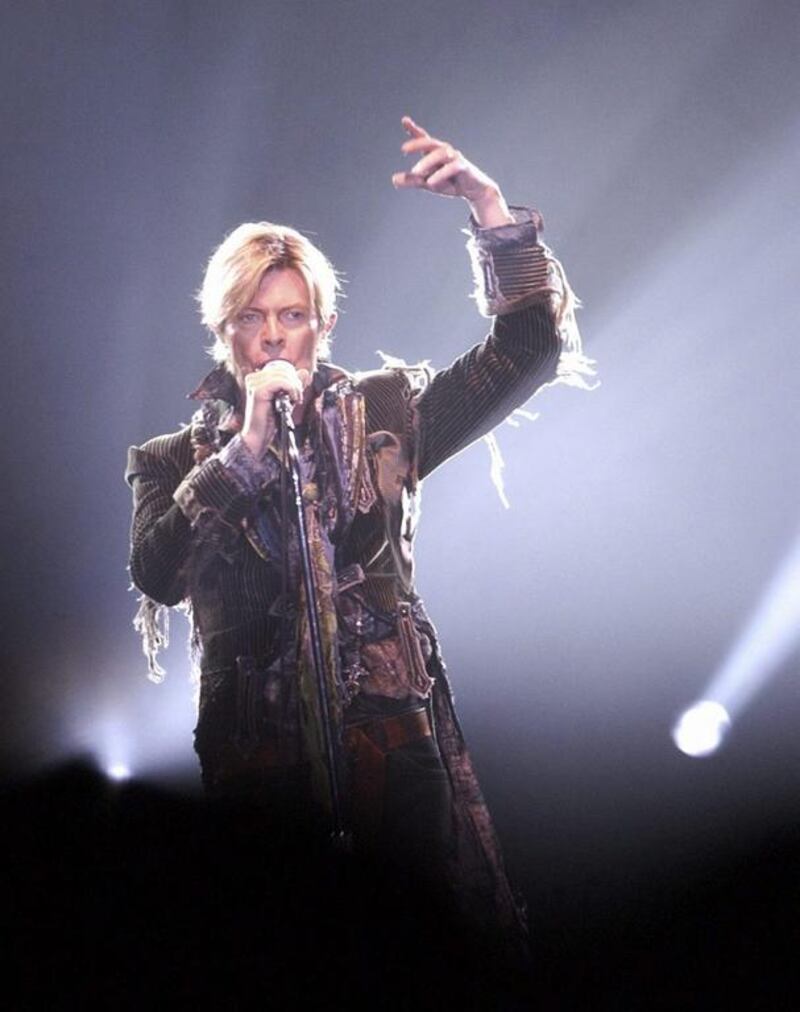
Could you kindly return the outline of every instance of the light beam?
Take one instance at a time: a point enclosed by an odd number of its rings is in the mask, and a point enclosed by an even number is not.
[[[770,583],[759,604],[719,670],[706,689],[703,700],[686,710],[673,728],[673,739],[677,747],[687,755],[696,756],[709,755],[718,748],[735,718],[787,658],[800,639],[800,535],[798,535],[790,551]]]

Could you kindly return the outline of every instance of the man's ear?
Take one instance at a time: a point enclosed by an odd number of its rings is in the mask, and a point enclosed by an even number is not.
[[[338,319],[338,314],[334,311],[330,316],[328,320],[325,324],[322,330],[321,335],[324,339],[328,339],[330,337]]]
[[[330,339],[338,317],[336,312],[333,312],[326,323],[320,328],[317,345],[318,351],[318,356],[323,360],[329,358],[330,354]]]
[[[233,366],[233,350],[231,338],[226,325],[223,324],[222,328],[215,332],[216,344],[217,349],[223,348],[225,353],[225,358],[221,360],[228,370],[232,372]]]

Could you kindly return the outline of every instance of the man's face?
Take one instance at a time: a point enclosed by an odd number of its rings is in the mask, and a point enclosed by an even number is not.
[[[307,282],[302,274],[294,268],[273,268],[265,272],[254,296],[247,305],[225,324],[225,337],[231,347],[234,371],[239,384],[243,386],[245,376],[275,359],[290,361],[298,370],[305,369],[312,375],[316,368],[319,340],[332,328],[333,320],[326,326],[322,326],[317,316]]]

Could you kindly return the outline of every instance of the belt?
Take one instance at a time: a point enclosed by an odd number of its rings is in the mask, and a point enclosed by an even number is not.
[[[351,778],[351,817],[358,837],[367,844],[374,842],[380,830],[384,801],[386,774],[386,757],[391,751],[432,736],[433,730],[427,709],[421,709],[382,719],[373,719],[349,726],[344,730],[344,744],[348,754]]]
[[[431,736],[433,732],[429,716],[425,707],[413,711],[385,718],[377,718],[364,721],[345,727],[343,738],[345,746],[348,749],[356,748],[361,735],[365,736],[378,749],[385,754],[395,749]]]
[[[386,773],[386,756],[394,750],[433,736],[433,730],[428,710],[424,708],[385,718],[375,718],[350,725],[343,730],[343,742],[350,764],[352,817],[360,835],[368,840],[378,832],[382,813]],[[218,785],[245,777],[262,777],[277,774],[297,765],[301,758],[295,748],[273,742],[265,742],[244,754],[229,744],[218,753],[216,778]]]

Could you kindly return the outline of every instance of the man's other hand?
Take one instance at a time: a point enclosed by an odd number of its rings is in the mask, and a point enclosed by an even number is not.
[[[396,189],[409,188],[424,189],[441,196],[460,197],[466,200],[478,225],[487,228],[514,223],[498,184],[448,142],[433,137],[409,116],[404,116],[401,122],[410,139],[402,143],[401,150],[406,155],[418,155],[418,159],[410,170],[392,174],[392,182]]]

